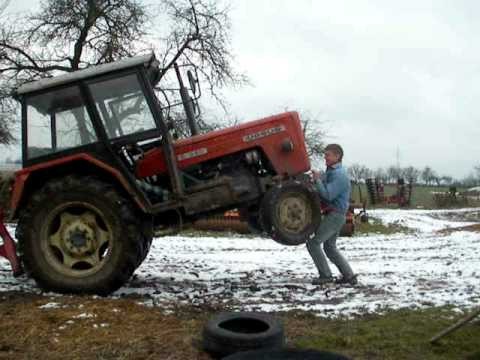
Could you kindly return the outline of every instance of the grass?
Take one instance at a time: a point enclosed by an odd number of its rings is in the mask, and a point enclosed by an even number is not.
[[[410,233],[414,230],[397,224],[391,224],[385,225],[378,219],[370,217],[368,223],[363,223],[358,220],[355,225],[355,230],[354,235],[379,234],[389,235],[401,232],[402,233]],[[185,228],[178,234],[182,236],[198,238],[199,237],[212,237],[216,238],[221,237],[232,237],[244,239],[255,238],[260,236],[252,233],[248,234],[242,234],[231,231],[220,231],[208,230],[189,228]]]
[[[480,350],[478,344],[478,339],[480,335],[480,322],[473,322],[441,340],[437,345],[431,345],[428,340],[438,332],[451,325],[459,316],[450,308],[432,308],[424,310],[408,310],[390,311],[383,315],[369,315],[350,320],[327,320],[319,319],[309,315],[293,320],[287,318],[286,323],[291,332],[293,346],[329,350],[349,355],[356,359],[480,359]],[[295,327],[301,318],[302,323],[300,327]]]
[[[212,358],[201,349],[201,332],[205,322],[223,308],[212,308],[179,307],[171,314],[165,314],[161,307],[147,307],[138,304],[139,298],[106,299],[79,296],[49,297],[28,294],[2,293],[0,303],[0,315],[4,331],[0,331],[0,359],[22,358],[69,359],[191,359],[207,360]],[[324,319],[305,312],[291,312],[277,314],[284,324],[288,347],[335,351],[359,359],[480,359],[478,340],[480,336],[480,322],[474,321],[440,341],[439,345],[430,345],[428,339],[460,317],[452,308],[444,307],[422,310],[408,310],[390,311],[382,315],[367,315],[352,319]],[[59,303],[57,308],[41,309],[40,306],[50,302]],[[79,317],[82,313],[90,316]]]
[[[246,238],[246,239],[250,238],[254,238],[258,236],[258,235],[250,233],[249,234],[245,234],[233,231],[225,230],[211,230],[197,229],[190,227],[184,229],[178,234],[181,236],[197,238],[200,237],[214,237],[212,238],[225,237]]]
[[[437,192],[444,193],[448,191],[448,187],[442,186],[438,187],[434,186],[425,186],[415,185],[413,188],[410,208],[420,208],[433,209],[438,207],[433,198],[432,192]],[[352,188],[352,198],[355,203],[361,203],[361,198],[367,201],[367,207],[375,207],[370,204],[368,193],[365,184],[360,184],[360,190],[358,185],[354,185]],[[384,190],[385,196],[390,196],[396,194],[396,185],[385,185]],[[475,206],[480,206],[480,201],[476,200],[469,200],[468,206],[477,207]],[[399,207],[396,204],[386,205],[382,204],[380,207]],[[458,191],[462,191],[466,189],[459,188]],[[463,207],[465,205],[461,204],[459,206]],[[362,197],[359,196],[361,192]]]
[[[401,232],[402,233],[409,233],[413,231],[412,229],[402,226],[398,224],[390,224],[386,225],[381,222],[381,220],[374,218],[370,217],[368,223],[363,223],[359,221],[355,225],[355,231],[354,236],[356,235],[377,234],[381,234],[388,235]]]

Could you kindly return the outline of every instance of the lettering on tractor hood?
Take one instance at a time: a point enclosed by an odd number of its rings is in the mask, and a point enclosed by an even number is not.
[[[207,154],[208,152],[207,148],[203,147],[205,148],[201,148],[187,152],[181,154],[177,156],[178,161],[181,161],[189,159],[203,155]]]
[[[286,129],[284,125],[280,125],[275,127],[266,129],[261,131],[244,136],[243,139],[244,142],[250,142],[256,140],[260,138],[267,137],[280,132],[285,131],[285,128]]]

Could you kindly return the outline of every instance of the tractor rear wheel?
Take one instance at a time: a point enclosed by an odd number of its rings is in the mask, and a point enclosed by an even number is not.
[[[26,270],[42,288],[59,292],[76,293],[90,293],[105,295],[117,289],[126,282],[147,255],[152,236],[152,221],[136,213],[131,203],[120,194],[112,185],[93,177],[67,176],[67,177],[50,181],[32,196],[27,206],[20,215],[17,231],[17,237],[23,251],[23,260]]]
[[[306,185],[300,182],[293,181],[280,184],[268,191],[262,199],[260,220],[267,233],[276,241],[284,245],[299,245],[304,243],[312,236],[319,225],[321,220],[320,202],[317,194]]]

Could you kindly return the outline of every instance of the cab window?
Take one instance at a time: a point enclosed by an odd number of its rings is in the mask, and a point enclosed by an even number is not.
[[[113,139],[146,131],[151,130],[156,128],[156,124],[141,87],[136,74],[131,74],[125,76],[93,83],[89,85],[90,90],[92,95],[109,139]]]
[[[93,128],[92,122],[78,87],[70,87],[26,98],[27,114],[27,158],[33,158],[54,153],[75,147],[89,144],[97,141],[97,137]]]

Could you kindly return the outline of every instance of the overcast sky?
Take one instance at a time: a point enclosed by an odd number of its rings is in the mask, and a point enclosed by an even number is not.
[[[362,163],[372,168],[397,164],[397,152],[401,166],[432,167],[442,175],[452,175],[457,178],[467,176],[476,164],[480,164],[480,127],[478,123],[480,109],[477,105],[480,99],[480,49],[478,45],[480,26],[478,19],[480,3],[476,1],[429,1],[415,0],[392,1],[250,0],[232,1],[232,47],[236,57],[236,68],[250,77],[253,86],[225,92],[234,116],[242,120],[249,120],[288,110],[309,112],[329,134],[329,141],[341,143],[345,148],[345,164]],[[36,1],[17,0],[10,2],[9,11],[30,9]]]

